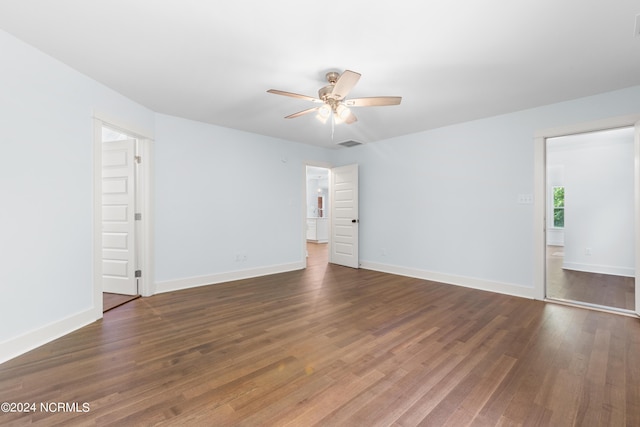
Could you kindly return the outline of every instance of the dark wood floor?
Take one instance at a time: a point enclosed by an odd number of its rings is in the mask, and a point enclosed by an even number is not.
[[[365,270],[358,270],[310,260],[308,269],[141,298],[107,312],[103,319],[0,366],[0,402],[59,402],[88,404],[89,412],[0,413],[1,425],[69,425],[354,426],[487,426],[504,425],[547,426],[640,426],[640,321],[634,318],[546,303]]]
[[[635,311],[635,279],[631,277],[626,277],[583,272],[563,269],[563,247],[553,246],[547,246],[547,297],[564,300],[575,301],[631,311]]]
[[[103,313],[108,311],[140,297],[140,295],[126,295],[118,294],[103,292]]]

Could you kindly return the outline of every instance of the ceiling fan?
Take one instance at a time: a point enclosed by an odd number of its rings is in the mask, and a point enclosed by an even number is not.
[[[299,117],[306,114],[317,112],[319,119],[324,122],[330,117],[334,118],[336,122],[342,122],[350,124],[358,120],[356,116],[351,112],[350,107],[359,107],[382,106],[396,105],[400,104],[402,98],[395,96],[385,96],[345,99],[348,94],[353,88],[361,77],[361,74],[350,70],[346,70],[341,74],[334,72],[327,72],[326,77],[329,84],[318,90],[318,98],[274,89],[267,90],[267,92],[306,100],[323,105],[304,110],[285,117],[289,119]]]

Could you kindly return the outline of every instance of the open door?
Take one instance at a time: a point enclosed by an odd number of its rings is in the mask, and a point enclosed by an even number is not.
[[[105,292],[132,295],[138,294],[137,283],[135,275],[135,199],[135,162],[134,158],[135,140],[130,139],[103,143],[102,148],[102,278],[102,290]]]
[[[330,249],[329,262],[353,268],[359,268],[358,242],[359,221],[358,200],[358,164],[332,168],[330,189],[331,195],[331,222]]]

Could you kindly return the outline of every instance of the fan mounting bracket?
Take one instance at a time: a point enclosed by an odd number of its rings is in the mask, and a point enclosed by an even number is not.
[[[326,78],[330,85],[335,85],[335,84],[340,76],[340,73],[333,71],[334,72],[329,72],[326,74]]]

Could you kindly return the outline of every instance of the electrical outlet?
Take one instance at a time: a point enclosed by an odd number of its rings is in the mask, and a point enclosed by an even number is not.
[[[591,256],[592,254],[592,248],[588,247],[586,247],[585,250],[585,255],[587,256]]]

